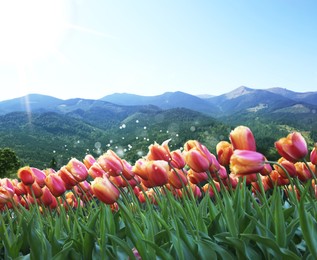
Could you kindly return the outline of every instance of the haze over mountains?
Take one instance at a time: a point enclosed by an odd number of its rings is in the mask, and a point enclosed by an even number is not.
[[[108,95],[98,100],[90,100],[78,98],[63,100],[48,96],[35,94],[31,94],[25,97],[18,98],[0,102],[0,115],[12,112],[21,111],[43,112],[48,111],[60,113],[70,113],[78,110],[87,111],[102,109],[107,114],[115,112],[119,113],[128,108],[132,110],[145,109],[158,109],[185,108],[212,116],[217,118],[243,112],[259,112],[276,113],[285,111],[296,114],[301,113],[316,113],[317,105],[317,92],[312,92],[300,93],[280,88],[262,89],[254,89],[242,86],[230,92],[218,96],[206,97],[199,97],[182,92],[168,92],[155,96],[142,96],[133,94],[119,93]]]
[[[290,127],[306,131],[310,144],[317,140],[317,92],[299,93],[277,88],[263,90],[240,87],[230,92],[217,96],[196,96],[181,92],[169,92],[154,96],[141,96],[132,94],[118,93],[106,96],[98,100],[94,100],[78,98],[64,100],[49,96],[36,94],[0,102],[0,147],[9,147],[14,149],[23,162],[40,168],[47,167],[52,159],[57,161],[58,166],[65,164],[69,158],[74,157],[83,158],[86,153],[92,153],[96,156],[107,149],[112,149],[131,160],[137,159],[147,153],[147,147],[155,141],[159,143],[171,137],[170,146],[180,148],[189,139],[196,139],[201,141],[212,150],[220,140],[227,139],[231,129],[236,125],[243,124],[251,127],[255,134],[259,150],[268,154],[273,151],[274,141],[288,133]]]

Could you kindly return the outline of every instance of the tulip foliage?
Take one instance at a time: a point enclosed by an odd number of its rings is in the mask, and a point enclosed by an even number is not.
[[[181,149],[171,151],[167,141],[150,145],[148,154],[132,164],[120,157],[110,149],[98,158],[88,154],[81,160],[73,158],[64,166],[56,171],[52,169],[39,169],[29,166],[22,167],[18,170],[16,179],[0,178],[0,259],[152,259],[156,258],[169,259],[304,259],[308,258],[317,259],[317,219],[316,146],[310,151],[303,136],[297,131],[275,142],[275,146],[281,157],[278,161],[268,161],[264,155],[256,151],[256,141],[250,129],[245,126],[239,126],[230,133],[228,141],[220,141],[216,148],[216,154],[212,154],[206,146],[197,140],[188,140]]]

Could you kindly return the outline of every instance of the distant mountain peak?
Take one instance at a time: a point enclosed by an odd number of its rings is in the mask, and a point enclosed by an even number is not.
[[[243,95],[248,94],[254,91],[255,90],[244,86],[242,86],[226,94],[225,95],[227,99],[232,99]]]

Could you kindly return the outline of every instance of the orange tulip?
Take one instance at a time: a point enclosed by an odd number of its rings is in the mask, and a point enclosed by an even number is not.
[[[292,162],[296,162],[304,158],[308,153],[307,145],[305,140],[302,135],[298,132],[292,132],[294,133],[290,133],[287,137],[282,138],[275,142],[275,146],[279,154],[286,159]]]
[[[104,177],[105,178],[97,177],[92,181],[91,186],[92,191],[95,196],[100,200],[106,204],[112,204],[118,200],[120,193],[118,189],[110,182],[108,178]]]
[[[313,177],[310,171],[307,167],[303,162],[298,162],[294,164],[297,172],[298,179],[302,181],[302,182],[306,182],[307,181]]]
[[[233,149],[243,150],[256,151],[256,144],[255,139],[252,132],[248,127],[244,126],[239,126],[232,130],[229,136],[230,141],[233,147]]]
[[[208,180],[208,176],[206,172],[199,172],[199,173],[194,171],[191,169],[189,169],[188,172],[187,176],[190,182],[190,183],[194,184],[198,184],[200,183]]]
[[[264,168],[265,158],[262,154],[254,151],[244,150],[234,150],[234,152],[230,160],[230,168],[232,173],[238,175],[242,176],[259,172]]]
[[[233,145],[226,141],[221,141],[217,144],[216,149],[216,151],[219,163],[224,166],[228,166],[230,162],[230,158],[233,153]]]

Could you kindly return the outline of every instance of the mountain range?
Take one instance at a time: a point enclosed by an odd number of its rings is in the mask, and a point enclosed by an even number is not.
[[[161,142],[172,137],[170,145],[179,148],[187,139],[198,139],[205,143],[210,149],[214,149],[217,142],[227,138],[231,129],[235,126],[241,124],[248,125],[254,132],[259,141],[257,145],[261,151],[271,152],[275,140],[294,128],[305,131],[310,142],[317,141],[317,92],[300,93],[281,88],[261,89],[254,89],[242,86],[230,92],[217,96],[204,95],[196,96],[181,92],[168,92],[155,96],[145,96],[123,93],[116,93],[96,100],[77,98],[64,100],[49,96],[36,94],[32,94],[22,97],[0,102],[0,147],[10,147],[15,150],[24,163],[28,163],[38,167],[48,166],[52,159],[56,160],[61,165],[74,155],[82,158],[87,153],[93,153],[97,155],[102,151],[110,148],[120,151],[133,160],[145,154],[148,146],[155,141]]]

